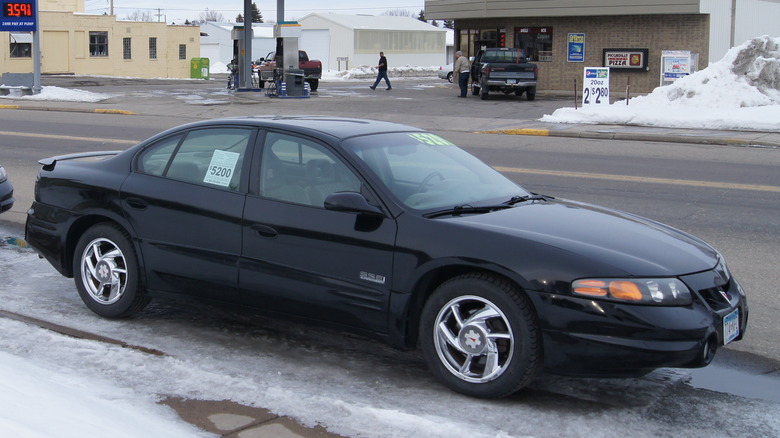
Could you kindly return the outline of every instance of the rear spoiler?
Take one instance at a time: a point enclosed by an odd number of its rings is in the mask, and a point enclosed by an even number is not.
[[[46,158],[39,160],[38,163],[42,165],[44,170],[49,171],[53,170],[59,160],[60,161],[95,157],[116,155],[123,151],[98,151],[96,152],[88,152],[68,154]]]

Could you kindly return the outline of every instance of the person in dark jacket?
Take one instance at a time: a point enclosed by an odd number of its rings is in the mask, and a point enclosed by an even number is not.
[[[383,52],[380,52],[380,58],[377,66],[376,67],[378,70],[378,74],[375,83],[369,87],[373,90],[375,90],[381,79],[384,79],[387,85],[387,91],[392,89],[389,79],[387,75],[387,60]]]

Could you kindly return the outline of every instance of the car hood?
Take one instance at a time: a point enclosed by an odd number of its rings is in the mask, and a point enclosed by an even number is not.
[[[527,245],[535,251],[552,251],[568,259],[574,257],[602,267],[595,275],[662,276],[677,276],[711,269],[718,263],[718,253],[702,240],[663,224],[631,214],[592,205],[570,201],[556,200],[522,204],[515,207],[486,214],[465,216],[454,219],[464,225],[494,232],[502,239],[516,237],[518,245]],[[539,252],[539,257],[546,256]]]

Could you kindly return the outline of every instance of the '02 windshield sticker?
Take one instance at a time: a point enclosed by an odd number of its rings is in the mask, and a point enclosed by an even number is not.
[[[228,187],[235,170],[240,155],[239,153],[215,150],[204,179],[205,183],[213,184],[225,187]]]
[[[408,135],[422,143],[435,146],[439,145],[441,146],[450,145],[454,145],[454,144],[437,135],[428,133],[413,133]]]

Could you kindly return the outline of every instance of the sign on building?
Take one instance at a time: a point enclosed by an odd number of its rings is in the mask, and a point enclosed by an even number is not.
[[[36,13],[36,4],[35,0],[17,1],[2,0],[2,17],[0,20],[0,31],[19,32],[28,32],[37,30]]]
[[[567,55],[567,62],[584,62],[585,52],[585,33],[569,33],[567,42],[568,46]]]
[[[691,60],[691,55],[690,51],[662,51],[661,66],[661,85],[668,85],[679,79],[692,73]]]
[[[610,105],[609,96],[610,92],[609,85],[609,75],[610,69],[605,67],[585,67],[584,71],[583,88],[582,105]]]
[[[616,71],[648,71],[648,49],[603,49],[603,66]]]

